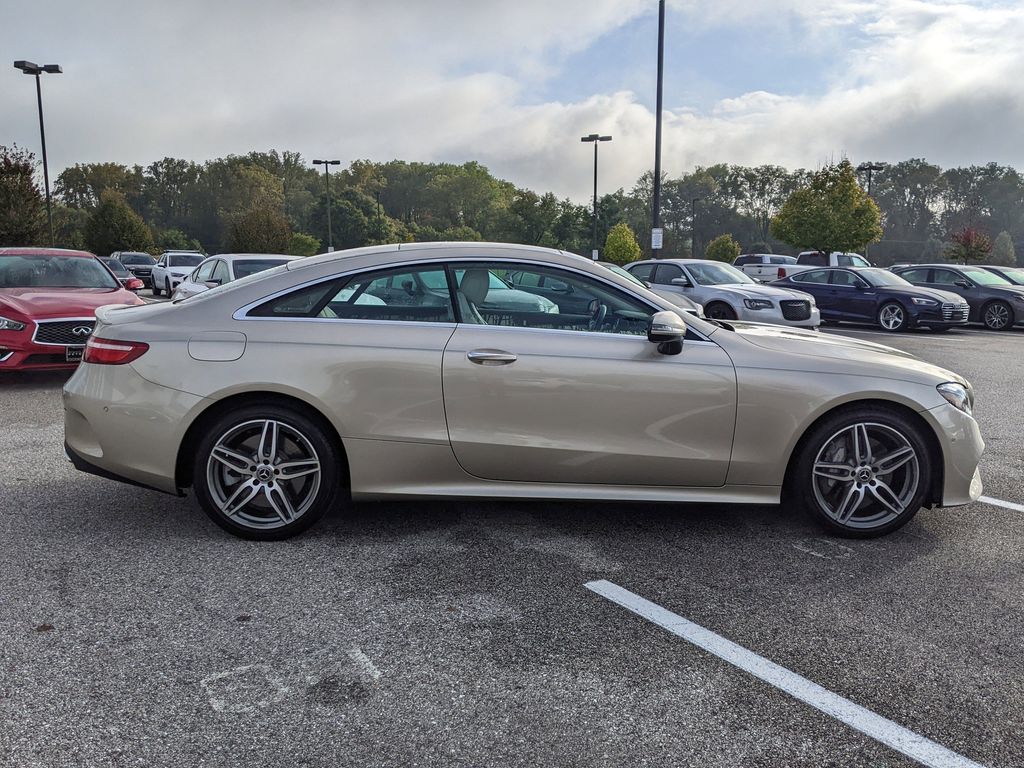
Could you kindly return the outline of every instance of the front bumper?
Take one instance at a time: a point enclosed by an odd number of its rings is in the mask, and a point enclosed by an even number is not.
[[[983,493],[982,483],[978,467],[985,447],[977,422],[971,417],[949,404],[943,404],[920,414],[931,422],[939,438],[943,454],[943,481],[939,506],[946,507],[965,505],[974,501]]]
[[[41,344],[34,341],[32,337],[33,326],[29,326],[26,330],[16,332],[0,331],[0,372],[7,371],[18,372],[27,371],[72,370],[79,366],[79,361],[67,361],[67,345]],[[85,343],[71,347],[83,348]]]
[[[776,305],[769,309],[752,310],[742,304],[735,308],[738,320],[803,328],[818,328],[821,323],[820,311],[816,305],[811,308],[809,317],[798,320],[789,320],[784,317],[780,308]]]

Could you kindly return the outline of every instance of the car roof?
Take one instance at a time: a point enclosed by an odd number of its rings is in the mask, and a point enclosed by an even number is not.
[[[94,254],[90,252],[81,250],[41,247],[4,247],[0,249],[0,255],[18,256],[21,255],[37,255],[70,256],[88,258],[95,258]]]
[[[401,251],[407,261],[428,260],[435,258],[431,252],[439,250],[451,251],[456,250],[497,251],[517,251],[526,254],[535,254],[542,253],[551,258],[553,262],[571,266],[578,266],[580,262],[592,263],[592,260],[573,253],[538,246],[491,242],[436,241],[378,245],[333,252],[294,260],[287,265],[289,270],[318,266],[341,260],[366,256],[392,254]]]
[[[899,265],[898,269],[927,268],[947,268],[957,270],[972,268],[977,268],[981,265],[968,265],[944,263],[929,263],[925,264],[919,264]],[[898,267],[893,267],[894,269]]]
[[[272,259],[284,261],[290,261],[305,258],[301,256],[267,253],[217,253],[206,258],[208,259],[219,258],[231,262],[243,259]]]

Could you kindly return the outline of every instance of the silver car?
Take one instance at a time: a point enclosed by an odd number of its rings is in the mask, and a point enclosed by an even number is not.
[[[66,451],[78,469],[175,494],[191,488],[210,519],[236,536],[274,540],[298,533],[350,499],[459,497],[629,500],[773,504],[785,497],[835,533],[851,536],[876,536],[903,526],[922,506],[967,504],[982,493],[977,466],[984,445],[972,413],[974,393],[964,378],[889,347],[815,332],[750,323],[719,325],[689,315],[636,283],[572,254],[533,247],[476,243],[416,243],[374,247],[297,260],[174,303],[100,308],[82,362],[64,388]],[[588,297],[551,313],[516,301],[504,302],[513,275],[521,286],[547,281],[565,297]]]
[[[702,304],[705,316],[718,320],[740,320],[812,328],[820,326],[820,313],[812,296],[803,292],[760,284],[731,265],[716,261],[695,259],[664,259],[635,262],[625,268],[637,278],[651,283],[652,288],[678,293]]]
[[[301,257],[281,254],[218,254],[204,260],[178,284],[171,295],[171,299],[181,299],[203,292],[212,288],[285,263]]]

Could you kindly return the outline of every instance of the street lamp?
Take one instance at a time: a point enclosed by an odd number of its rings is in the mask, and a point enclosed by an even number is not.
[[[872,172],[884,170],[884,165],[877,163],[866,162],[859,165],[856,169],[859,172],[866,172],[868,181],[867,188],[867,193],[870,198],[871,196],[872,184]],[[865,243],[864,250],[865,260],[868,255],[868,245]]]
[[[597,207],[598,203],[597,190],[598,168],[598,146],[599,142],[612,141],[612,136],[603,136],[596,133],[581,137],[581,142],[592,142],[594,145],[594,180],[593,203],[593,224],[592,247],[592,259],[596,261],[598,257],[597,234],[597,226],[598,216]]]
[[[329,165],[340,165],[340,160],[323,160],[313,159],[312,165],[323,165],[325,172],[326,194],[327,221],[328,225],[328,252],[334,252],[333,241],[333,237],[331,221],[331,204],[329,182]]]
[[[656,117],[655,160],[653,186],[652,210],[653,214],[651,244],[653,257],[657,258],[657,250],[661,250],[662,242],[662,232],[660,222],[662,124],[663,94],[664,31],[665,21],[665,0],[659,0],[659,16],[657,58]]]
[[[21,70],[24,74],[35,76],[36,82],[38,108],[46,198],[47,215],[49,232],[50,246],[54,245],[50,188],[49,186],[44,124],[41,93],[40,75],[44,73],[55,74],[63,73],[61,66],[54,64],[40,65],[24,60],[18,60],[13,63],[15,68]]]
[[[697,237],[696,233],[697,227],[697,203],[702,201],[702,198],[693,198],[691,201],[692,219],[691,234],[691,240],[692,258],[699,258],[697,251]]]

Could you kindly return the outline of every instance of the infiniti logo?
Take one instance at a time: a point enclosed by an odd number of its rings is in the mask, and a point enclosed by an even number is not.
[[[90,335],[93,329],[89,326],[81,325],[82,326],[77,326],[71,329],[71,333],[76,336],[80,337],[84,337]]]

